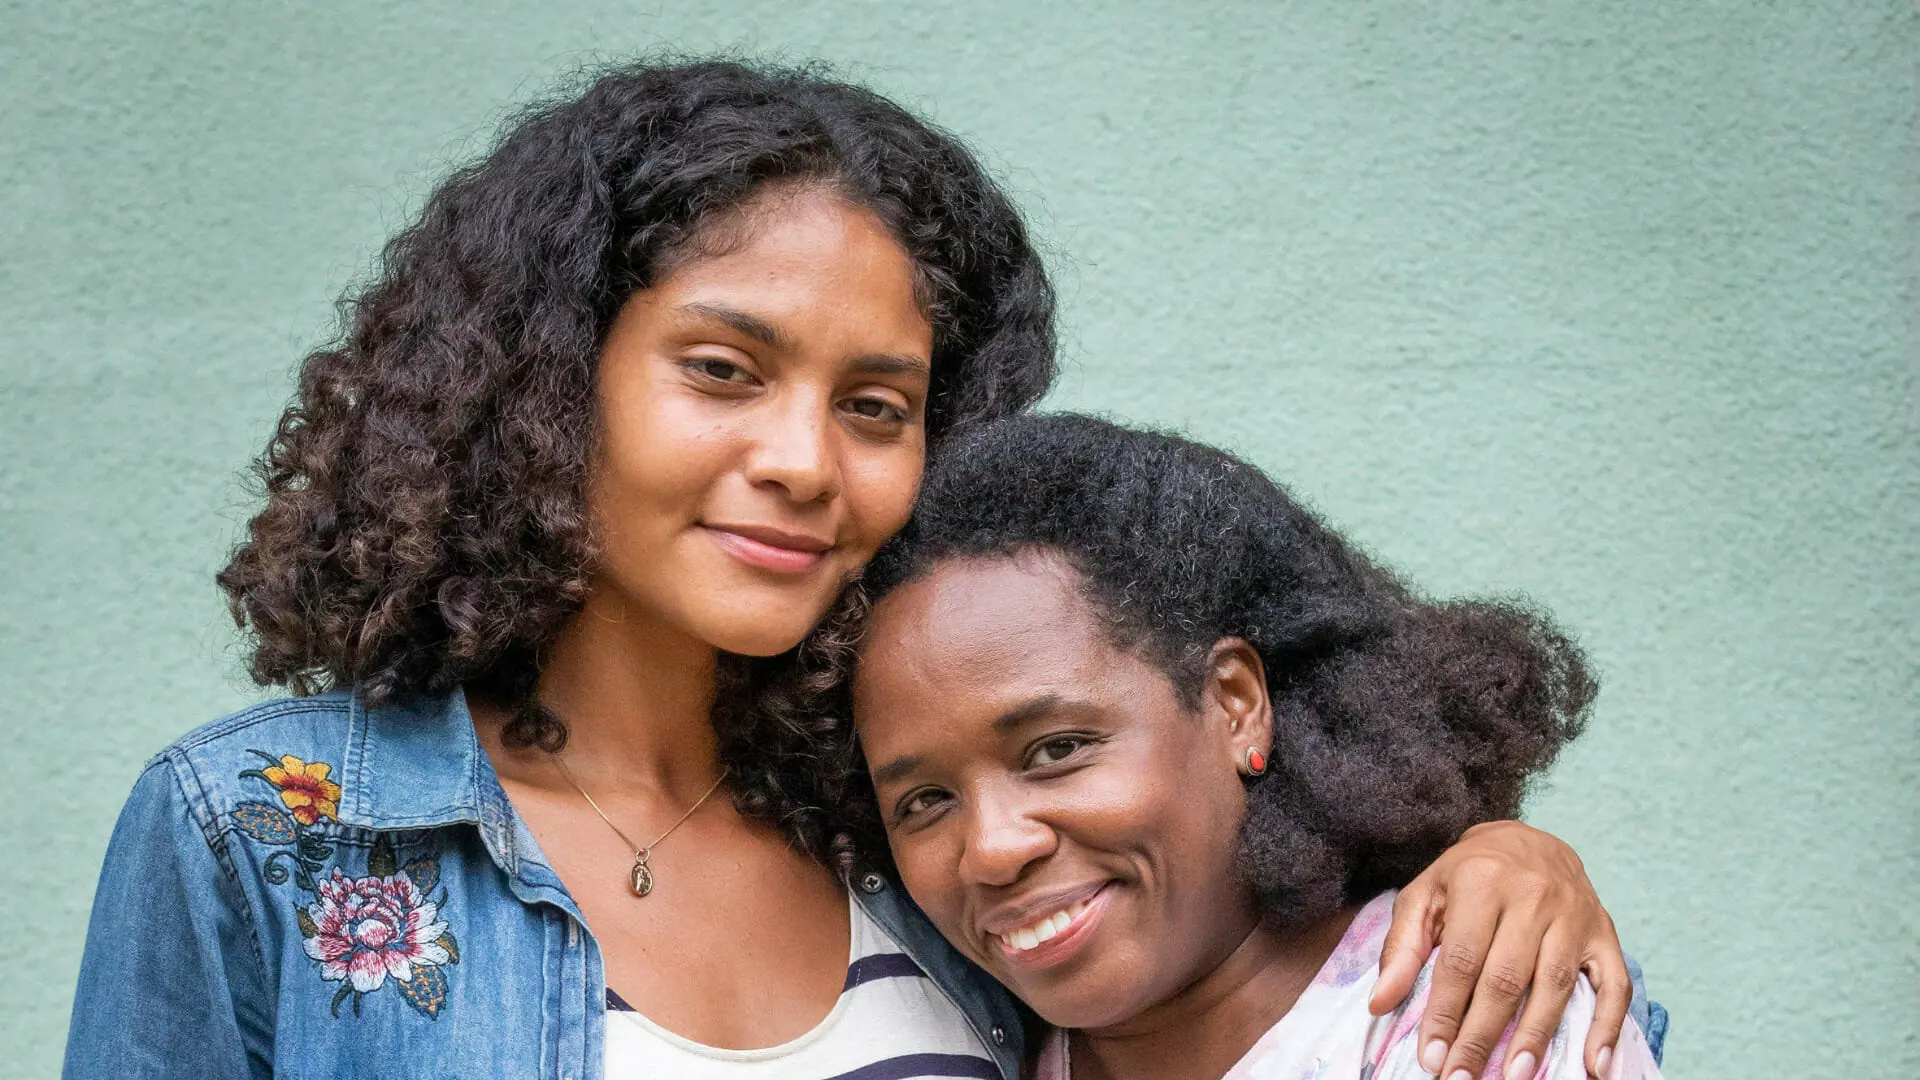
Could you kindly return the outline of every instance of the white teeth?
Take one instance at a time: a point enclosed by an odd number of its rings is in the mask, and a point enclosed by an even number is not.
[[[1086,910],[1086,903],[1077,901],[1064,909],[1010,933],[998,935],[1003,943],[1010,949],[1017,952],[1027,951],[1063,932]]]

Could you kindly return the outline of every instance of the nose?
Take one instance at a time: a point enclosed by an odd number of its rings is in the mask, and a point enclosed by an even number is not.
[[[841,477],[839,457],[834,438],[831,401],[826,395],[796,391],[776,396],[769,409],[762,410],[754,429],[754,446],[747,468],[747,478],[754,486],[779,488],[789,500],[801,503],[829,501],[840,493]]]
[[[1029,866],[1051,854],[1057,846],[1057,833],[1033,813],[1033,808],[1017,792],[1003,791],[976,794],[959,870],[963,881],[967,884],[1001,886],[1014,884]]]

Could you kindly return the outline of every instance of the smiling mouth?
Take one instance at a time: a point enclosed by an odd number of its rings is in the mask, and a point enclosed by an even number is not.
[[[1091,895],[1070,901],[1058,909],[1038,915],[1019,927],[990,934],[1005,961],[1023,966],[1046,966],[1063,960],[1085,944],[1091,930],[1105,910],[1110,890],[1104,885]]]
[[[738,561],[756,569],[789,575],[806,574],[821,565],[832,546],[830,542],[811,537],[772,530],[735,526],[702,525],[720,548]]]
[[[1088,904],[1083,901],[1076,901],[1066,907],[1012,932],[996,935],[1004,947],[1012,952],[1026,952],[1051,939],[1067,929],[1087,910]]]

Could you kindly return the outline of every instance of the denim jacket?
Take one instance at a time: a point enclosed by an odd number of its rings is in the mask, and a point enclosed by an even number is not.
[[[459,693],[366,709],[347,692],[266,702],[196,730],[147,765],[115,827],[95,899],[67,1046],[66,1077],[530,1077],[595,1080],[601,1076],[606,991],[601,955],[576,906],[502,790]],[[854,897],[968,1017],[1006,1080],[1019,1080],[1023,1049],[1021,1018],[1005,991],[951,948],[893,881],[870,873],[854,883]],[[1636,979],[1636,1019],[1648,1028],[1643,995]]]

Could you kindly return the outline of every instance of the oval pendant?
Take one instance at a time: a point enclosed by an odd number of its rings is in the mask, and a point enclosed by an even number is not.
[[[647,897],[654,888],[654,877],[647,863],[648,852],[638,852],[630,874],[630,888],[636,897]]]

